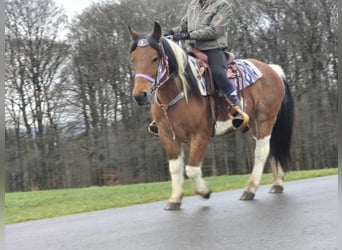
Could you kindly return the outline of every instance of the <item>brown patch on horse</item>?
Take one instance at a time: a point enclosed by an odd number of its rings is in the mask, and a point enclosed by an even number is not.
[[[250,127],[253,135],[257,138],[263,138],[266,136],[271,134],[274,125],[284,97],[285,92],[284,85],[281,79],[277,73],[267,64],[262,62],[255,59],[247,59],[250,61],[263,73],[263,77],[259,80],[251,87],[244,89],[244,99],[246,103],[246,112],[251,118],[250,123]]]
[[[158,58],[158,54],[156,50],[154,50],[151,46],[147,46],[143,48],[137,47],[131,54],[131,60],[134,61],[135,65],[135,73],[143,73],[148,75],[153,78],[155,79],[158,66],[158,64],[154,62],[154,58]],[[144,78],[135,78],[135,81],[133,91],[133,96],[136,97],[142,95],[146,95],[150,93],[152,88],[152,86],[150,82]]]

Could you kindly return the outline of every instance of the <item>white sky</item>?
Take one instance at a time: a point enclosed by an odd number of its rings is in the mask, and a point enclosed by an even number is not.
[[[59,6],[63,6],[67,13],[70,18],[76,14],[80,14],[83,10],[84,8],[88,7],[93,3],[99,2],[101,0],[56,0],[57,5]]]

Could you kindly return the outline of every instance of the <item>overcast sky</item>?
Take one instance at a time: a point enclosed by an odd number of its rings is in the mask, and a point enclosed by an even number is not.
[[[57,5],[62,6],[63,6],[69,16],[70,17],[71,17],[76,14],[80,14],[84,8],[88,7],[89,6],[93,3],[99,2],[101,0],[56,0]]]

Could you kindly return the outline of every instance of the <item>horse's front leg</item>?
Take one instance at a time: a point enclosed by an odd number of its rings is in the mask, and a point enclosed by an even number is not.
[[[183,154],[182,151],[176,159],[169,159],[169,171],[171,176],[172,186],[172,192],[167,205],[164,210],[179,210],[180,208],[183,196],[184,171],[184,167]]]
[[[183,194],[184,172],[184,166],[183,153],[180,142],[173,140],[166,136],[160,133],[160,139],[163,144],[168,158],[169,164],[169,170],[171,178],[172,186],[172,192],[167,204],[164,210],[179,210],[182,202]]]
[[[202,172],[201,168],[202,166],[202,162],[206,152],[209,141],[209,137],[205,136],[196,136],[191,140],[190,147],[189,158],[188,163],[186,167],[186,174],[193,182],[194,191],[198,194],[207,199],[210,198],[211,191],[204,179],[202,177]]]

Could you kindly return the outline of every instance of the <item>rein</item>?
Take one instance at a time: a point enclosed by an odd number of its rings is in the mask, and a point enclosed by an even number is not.
[[[169,107],[174,105],[179,101],[184,98],[184,92],[180,92],[178,95],[167,104],[161,104],[158,100],[157,94],[155,92],[155,103],[160,106],[161,110],[163,111],[164,115],[165,116],[167,120],[172,133],[172,137],[174,141],[175,139],[175,133],[171,123],[168,116],[167,112]]]

